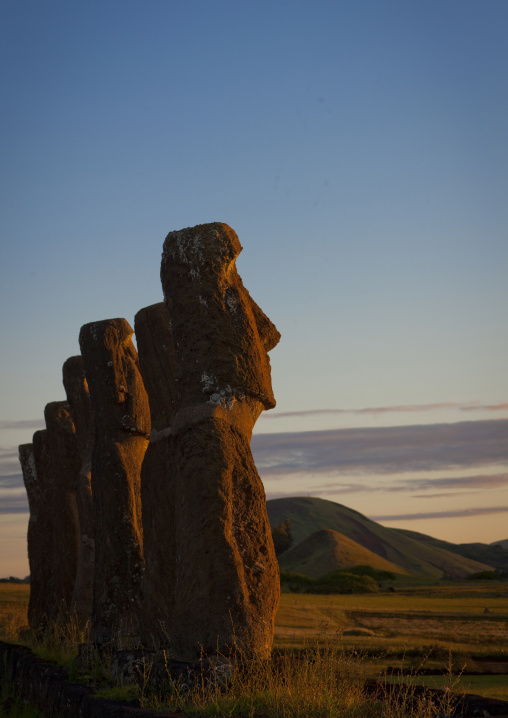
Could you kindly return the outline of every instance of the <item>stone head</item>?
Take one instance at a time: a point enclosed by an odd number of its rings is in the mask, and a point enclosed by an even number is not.
[[[235,262],[242,249],[237,235],[227,224],[211,223],[169,233],[164,244],[161,269],[161,277],[166,305],[170,313],[180,373],[179,382],[184,402],[218,401],[224,404],[247,397],[260,402],[265,409],[274,408],[275,402],[272,389],[268,353],[278,342],[281,334],[252,299],[245,288],[237,271]]]
[[[111,426],[116,423],[119,429],[134,434],[147,435],[150,431],[148,400],[140,372],[137,354],[131,339],[133,331],[128,322],[121,317],[87,324],[81,328],[79,341],[94,414],[98,423],[104,421]]]

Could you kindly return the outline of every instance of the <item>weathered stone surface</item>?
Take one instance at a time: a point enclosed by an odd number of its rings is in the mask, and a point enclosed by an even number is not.
[[[80,531],[76,492],[81,462],[74,424],[69,404],[63,401],[47,403],[44,411],[50,460],[50,482],[47,490],[50,514],[48,519],[51,523],[51,532],[53,536],[53,548],[51,554],[51,574],[49,583],[50,591],[61,615],[72,613],[71,599],[75,581],[80,544]]]
[[[178,369],[172,335],[170,315],[165,304],[161,302],[141,309],[135,316],[135,332],[138,351],[140,368],[144,384],[149,398],[152,434],[166,430],[172,423],[176,402],[178,375]]]
[[[141,467],[150,432],[150,420],[148,400],[139,369],[138,357],[131,340],[133,330],[125,319],[111,319],[83,325],[80,334],[80,343],[94,416],[95,436],[92,460],[92,488],[95,530],[95,568],[92,637],[98,643],[120,640],[136,642],[139,636],[140,590],[143,568],[142,531],[140,497],[140,481]]]
[[[252,428],[261,411],[275,406],[267,353],[281,338],[275,327],[251,298],[238,275],[235,265],[241,246],[235,232],[225,224],[213,223],[170,233],[165,240],[161,270],[165,301],[170,316],[179,372],[177,405],[169,440],[171,470],[174,476],[174,535],[177,548],[175,566],[175,602],[170,636],[172,657],[184,661],[196,660],[202,654],[229,653],[238,649],[245,656],[270,654],[273,638],[273,622],[279,599],[279,575],[266,511],[264,490],[253,461],[250,446]]]
[[[91,487],[91,468],[93,445],[93,416],[88,388],[84,370],[83,360],[81,356],[69,357],[63,366],[63,382],[74,422],[81,461],[80,470],[77,479],[76,493],[80,527],[80,546],[75,583],[71,603],[71,607],[80,627],[84,626],[91,617],[93,598],[94,564],[95,552],[93,509],[93,503]]]
[[[174,481],[170,463],[168,433],[172,423],[176,398],[178,370],[172,337],[169,314],[164,302],[141,309],[135,316],[135,329],[141,372],[149,398],[152,430],[141,473],[141,491],[145,569],[143,580],[142,641],[144,646],[152,648],[167,645],[169,628],[172,623],[174,600],[174,565],[176,548],[174,542]]]
[[[75,489],[80,463],[74,425],[67,402],[52,402],[45,407],[46,430],[36,431],[33,437],[33,458],[35,467],[36,483],[30,478],[27,487],[31,512],[36,518],[29,526],[29,556],[32,580],[28,613],[29,625],[35,630],[44,629],[50,622],[67,619],[71,612],[71,598],[75,580],[79,547],[79,522]],[[20,461],[26,465],[26,451],[20,446]]]
[[[37,476],[34,455],[33,444],[24,444],[19,446],[19,458],[22,469],[24,483],[27,493],[30,513],[28,525],[27,538],[28,557],[30,572],[30,593],[29,614],[30,624],[34,628],[33,621],[38,612],[37,608],[44,601],[45,563],[45,555],[46,550],[44,533],[42,529],[43,521],[39,514],[45,510],[41,505],[41,486]]]
[[[35,585],[31,585],[28,612],[28,621],[31,628],[36,631],[43,627],[54,615],[54,604],[46,583],[51,575],[51,564],[50,560],[53,550],[53,536],[51,520],[51,508],[49,487],[51,483],[51,473],[49,449],[47,437],[47,430],[41,430],[34,433],[32,446],[38,486],[39,486],[39,497],[37,515],[37,540],[32,543],[29,536],[28,542],[30,567],[32,572],[32,561],[37,567],[37,575],[40,581],[36,580]],[[30,508],[30,493],[27,488]]]

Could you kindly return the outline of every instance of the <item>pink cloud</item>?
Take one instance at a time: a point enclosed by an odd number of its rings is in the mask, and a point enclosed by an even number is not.
[[[405,472],[421,472],[508,464],[508,419],[499,419],[441,424],[370,428],[342,429],[305,432],[288,432],[273,434],[256,434],[251,441],[255,461],[262,476],[286,475],[298,473],[317,474],[334,473],[395,474]]]
[[[378,407],[371,407],[356,409],[334,409],[328,408],[286,412],[269,412],[262,414],[262,418],[273,419],[325,415],[361,415],[365,414],[376,415],[391,413],[411,413],[433,411],[445,409],[457,409],[463,411],[499,411],[508,410],[508,403],[490,404],[482,404],[478,402],[442,402],[438,403],[405,405],[394,405]]]

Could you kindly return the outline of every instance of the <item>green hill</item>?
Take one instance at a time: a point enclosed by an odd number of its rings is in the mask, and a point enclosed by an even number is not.
[[[455,544],[434,538],[430,536],[409,530],[401,529],[394,530],[414,539],[436,547],[441,548],[464,557],[486,564],[499,571],[508,572],[508,548],[504,546],[504,542],[498,542],[494,544],[475,543],[459,544]]]
[[[445,549],[407,535],[406,532],[384,527],[355,511],[337,503],[313,497],[292,497],[271,500],[267,502],[268,515],[272,527],[280,524],[286,519],[290,519],[295,545],[321,529],[329,529],[341,533],[375,554],[400,567],[412,575],[437,579],[445,577],[456,578],[463,578],[473,573],[493,569],[490,565],[474,561]]]
[[[346,569],[361,565],[367,565],[379,570],[402,574],[406,573],[403,569],[362,546],[345,535],[330,529],[322,529],[315,532],[284,553],[279,558],[279,563],[282,570],[295,573],[301,573],[313,578],[319,578],[338,569]]]

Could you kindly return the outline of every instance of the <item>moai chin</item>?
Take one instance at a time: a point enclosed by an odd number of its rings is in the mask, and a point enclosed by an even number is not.
[[[174,604],[174,568],[176,552],[174,541],[174,472],[171,466],[170,443],[168,439],[171,429],[176,402],[178,371],[171,330],[169,314],[164,302],[141,309],[136,315],[134,325],[141,372],[150,403],[151,427],[150,441],[144,459],[141,472],[141,493],[145,568],[142,585],[143,602],[142,609],[142,643],[147,648],[154,649],[167,646],[169,628],[172,623]]]
[[[95,438],[92,459],[91,477],[95,528],[95,569],[92,623],[92,640],[99,644],[114,643],[122,639],[124,646],[136,644],[139,638],[140,602],[140,590],[143,568],[142,532],[140,498],[140,472],[150,433],[150,420],[148,400],[139,369],[137,354],[131,340],[133,330],[125,319],[118,318],[85,324],[80,330],[80,344],[95,422]]]
[[[78,558],[76,577],[71,602],[71,609],[77,620],[79,626],[83,628],[91,617],[93,597],[94,565],[95,549],[92,493],[91,488],[91,468],[93,444],[93,416],[82,356],[74,356],[66,360],[62,370],[64,386],[74,422],[81,461],[80,470],[77,479],[76,494],[80,528],[80,548]]]
[[[169,233],[164,244],[161,273],[165,302],[169,312],[179,372],[177,404],[170,437],[171,465],[174,472],[175,600],[169,647],[174,658],[185,661],[196,660],[202,655],[241,653],[245,657],[270,655],[273,639],[273,624],[279,598],[279,574],[267,515],[264,490],[252,457],[250,442],[253,426],[262,410],[275,407],[268,353],[278,342],[281,335],[250,296],[237,273],[235,261],[242,248],[235,232],[224,223],[212,223]]]

